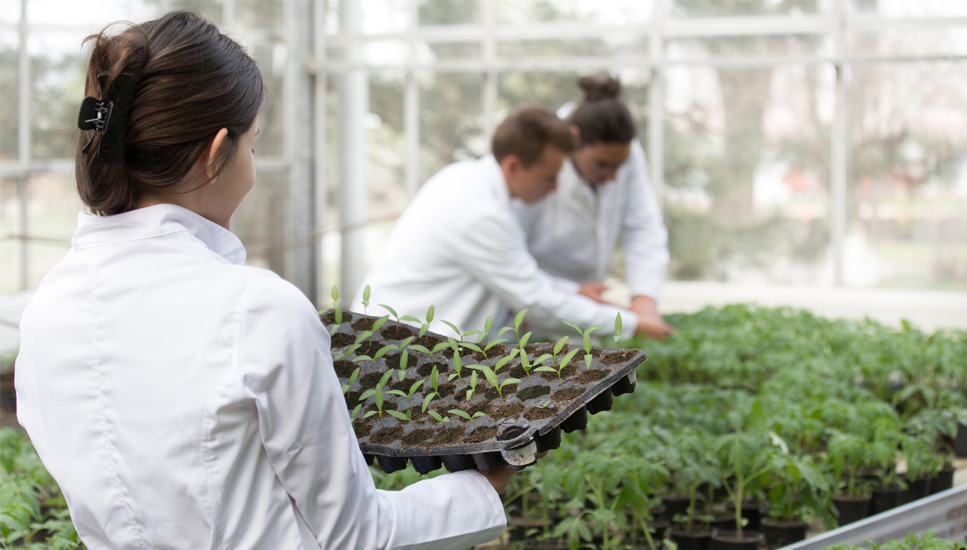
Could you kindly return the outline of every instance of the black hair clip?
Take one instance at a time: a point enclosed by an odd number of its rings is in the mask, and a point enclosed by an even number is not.
[[[123,159],[124,120],[139,79],[128,76],[118,76],[107,94],[103,93],[110,73],[104,72],[97,76],[100,91],[98,99],[88,96],[83,100],[78,117],[78,127],[82,130],[91,130],[91,137],[82,150],[85,154],[90,147],[97,131],[103,132],[98,149],[98,158],[110,163],[117,164]]]

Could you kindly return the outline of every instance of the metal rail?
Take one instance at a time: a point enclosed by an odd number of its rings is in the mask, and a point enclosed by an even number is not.
[[[798,543],[784,547],[780,550],[820,550],[829,546],[843,543],[866,547],[868,541],[880,544],[890,540],[902,539],[911,533],[921,534],[928,530],[935,530],[937,537],[947,540],[967,542],[967,485],[963,485],[951,489],[825,533]]]

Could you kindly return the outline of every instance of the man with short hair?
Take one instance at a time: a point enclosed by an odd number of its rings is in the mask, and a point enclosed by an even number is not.
[[[573,151],[574,141],[568,124],[543,107],[525,107],[512,112],[495,131],[492,142],[492,154],[475,161],[459,162],[446,167],[426,182],[395,224],[378,262],[362,283],[371,287],[371,303],[391,305],[398,314],[423,318],[430,304],[435,306],[435,317],[429,328],[437,333],[454,335],[441,321],[450,321],[462,330],[483,329],[488,315],[494,318],[494,330],[511,322],[513,313],[527,308],[534,314],[527,317],[541,323],[566,320],[585,327],[597,324],[612,327],[617,312],[621,312],[627,336],[635,332],[638,317],[631,311],[594,301],[569,289],[570,285],[540,270],[527,248],[526,237],[510,206],[514,198],[530,205],[539,201],[556,188],[557,177],[566,156]],[[362,312],[362,287],[357,292],[351,309]]]

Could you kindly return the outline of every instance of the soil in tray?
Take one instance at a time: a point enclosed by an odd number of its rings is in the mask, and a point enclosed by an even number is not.
[[[417,373],[422,377],[429,377],[432,373],[433,366],[437,367],[438,373],[442,375],[447,373],[449,369],[448,365],[444,363],[434,362],[436,363],[426,362],[421,365],[417,370]]]
[[[421,345],[429,350],[431,350],[438,344],[445,341],[444,339],[426,334],[414,340],[413,344]]]
[[[556,407],[547,406],[545,407],[535,407],[527,411],[524,415],[525,418],[531,421],[541,420],[549,418],[557,414],[557,410]]]
[[[359,397],[362,392],[356,391],[348,391],[344,396],[347,406],[350,411],[359,403]]]
[[[369,317],[361,317],[360,319],[352,323],[351,322],[351,326],[357,333],[364,331],[371,331],[375,323],[376,319]]]
[[[496,389],[492,387],[484,393],[484,397],[491,400],[500,400],[501,395]],[[517,393],[518,388],[518,384],[511,384],[502,388],[501,392],[505,396]],[[478,383],[478,389],[480,387]]]
[[[621,350],[623,351],[612,352],[608,354],[602,359],[602,363],[609,366],[630,360],[634,358],[636,354],[636,350]]]
[[[490,412],[490,416],[495,419],[510,418],[518,415],[524,411],[524,406],[520,403],[507,404],[501,405],[499,401],[491,403]]]
[[[439,430],[436,435],[431,441],[431,444],[437,446],[443,446],[462,441],[465,435],[465,429],[461,427],[450,427]]]
[[[331,336],[331,348],[339,348],[349,346],[355,342],[355,336],[347,333],[337,332]]]
[[[611,371],[599,370],[584,370],[577,379],[580,383],[585,384],[590,384],[590,383],[601,379],[607,376]]]
[[[400,439],[404,431],[403,425],[398,425],[393,427],[383,428],[370,435],[369,442],[373,444],[388,444]]]
[[[402,325],[394,325],[388,326],[384,326],[380,332],[383,337],[390,340],[401,340],[417,334],[413,329]]]
[[[423,446],[431,440],[435,432],[429,429],[416,429],[405,435],[402,439],[403,443],[415,447]]]
[[[331,325],[335,324],[335,311],[331,310],[325,314],[320,317],[321,321],[326,325]],[[347,311],[342,311],[342,322],[344,323],[352,321],[353,317],[354,317],[352,313]]]
[[[465,438],[466,443],[477,443],[491,439],[493,439],[498,433],[496,428],[488,427],[481,427],[474,430],[470,435]]]
[[[583,391],[581,388],[566,388],[556,391],[551,397],[552,401],[559,402],[568,401],[573,399],[581,395]]]
[[[550,387],[546,385],[541,384],[539,385],[530,386],[520,391],[516,394],[519,399],[523,401],[550,394]]]
[[[542,371],[538,374],[546,380],[551,381],[558,379],[566,379],[573,375],[577,370],[577,365],[569,364],[562,370],[559,377],[558,372],[554,372]],[[559,364],[554,366],[555,369]]]
[[[496,360],[506,355],[509,351],[508,347],[502,344],[498,344],[486,351],[486,359],[483,353],[473,352],[473,357],[474,361],[481,362],[487,361],[487,357],[492,362],[496,362]]]
[[[355,369],[361,366],[350,361],[344,360],[338,360],[333,363],[334,369],[336,373],[339,378],[344,378],[348,379],[352,373]]]

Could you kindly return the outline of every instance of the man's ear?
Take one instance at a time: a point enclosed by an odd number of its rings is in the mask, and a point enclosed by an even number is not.
[[[203,162],[206,176],[208,181],[212,181],[218,176],[216,164],[220,150],[224,146],[226,151],[228,146],[225,140],[229,131],[225,128],[221,128],[218,132],[207,149],[199,158],[199,162]]]
[[[575,125],[571,124],[573,125],[570,125],[570,130],[575,139],[575,143],[579,146],[580,146],[581,141],[579,128]]]
[[[519,156],[515,154],[510,154],[505,157],[500,163],[502,167],[504,172],[510,174],[516,173],[522,166],[521,160]]]

